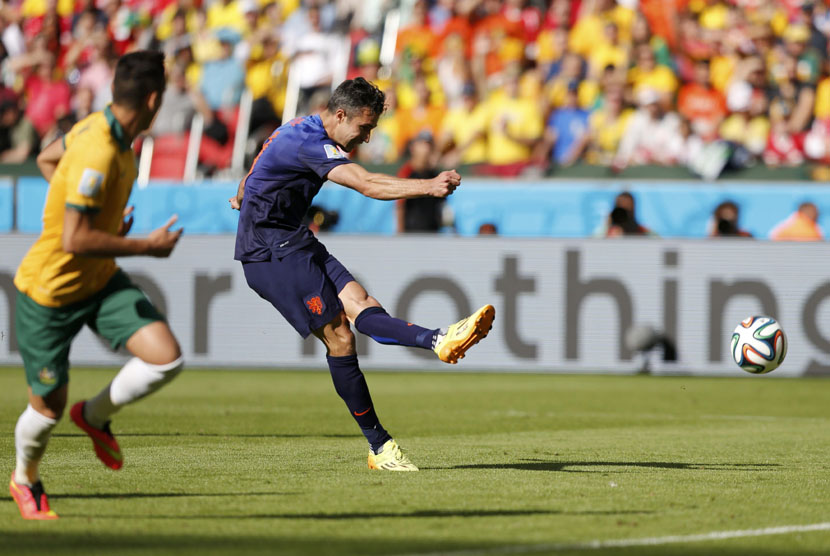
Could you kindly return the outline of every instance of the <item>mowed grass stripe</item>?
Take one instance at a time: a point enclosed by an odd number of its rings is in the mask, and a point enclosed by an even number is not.
[[[681,543],[692,543],[750,537],[758,537],[799,533],[805,533],[830,530],[830,522],[813,524],[771,527],[747,530],[729,531],[719,531],[694,535],[641,538],[617,540],[595,540],[571,545],[557,544],[530,546],[512,546],[500,547],[482,550],[463,550],[451,552],[438,552],[402,555],[400,556],[490,556],[535,553],[546,551],[560,552],[565,551],[591,551],[607,548],[619,548],[657,546]]]
[[[125,468],[112,473],[95,459],[90,441],[65,420],[56,430],[42,468],[44,482],[62,519],[50,524],[23,522],[8,495],[0,506],[0,554],[88,554],[116,544],[127,554],[397,554],[511,549],[540,553],[567,553],[587,542],[637,542],[642,539],[685,538],[707,532],[752,531],[770,524],[818,524],[830,522],[830,417],[830,382],[818,379],[646,377],[442,373],[366,373],[380,417],[422,471],[406,475],[366,470],[366,444],[334,390],[327,372],[262,372],[190,370],[158,394],[123,410],[112,423],[125,455]],[[800,554],[830,554],[830,532],[793,532],[773,536],[681,541],[661,546],[598,545],[594,550],[603,554]],[[13,424],[26,402],[22,370],[0,369],[0,446],[6,455],[5,474],[13,470]],[[72,369],[71,401],[94,394],[116,371]]]

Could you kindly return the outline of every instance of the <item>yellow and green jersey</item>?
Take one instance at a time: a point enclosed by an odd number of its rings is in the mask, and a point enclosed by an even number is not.
[[[134,155],[123,129],[108,106],[103,112],[96,112],[76,124],[64,138],[65,151],[50,182],[43,215],[43,229],[39,238],[23,259],[15,277],[16,288],[39,304],[49,307],[62,307],[88,298],[103,288],[116,272],[117,268],[114,258],[96,257],[69,254],[64,251],[62,239],[66,207],[91,214],[93,227],[116,235],[137,173]]]

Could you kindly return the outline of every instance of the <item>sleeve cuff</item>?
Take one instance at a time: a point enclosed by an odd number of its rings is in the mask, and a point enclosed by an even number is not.
[[[94,214],[100,211],[99,207],[88,206],[75,204],[71,203],[67,203],[64,205],[68,208],[75,210],[79,212],[84,213]]]

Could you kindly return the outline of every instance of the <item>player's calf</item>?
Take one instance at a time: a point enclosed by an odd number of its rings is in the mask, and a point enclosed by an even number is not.
[[[110,429],[110,419],[121,407],[146,397],[174,379],[183,370],[183,358],[179,357],[171,362],[160,365],[150,364],[134,356],[119,372],[109,385],[90,400],[76,403],[70,411],[71,420],[92,439],[96,455],[107,467],[116,470],[123,466],[123,456],[118,443]]]

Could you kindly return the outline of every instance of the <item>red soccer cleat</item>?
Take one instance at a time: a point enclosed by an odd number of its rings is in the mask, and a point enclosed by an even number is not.
[[[123,456],[117,441],[111,432],[109,426],[109,421],[105,424],[104,429],[98,429],[92,426],[84,420],[83,411],[86,401],[80,401],[73,405],[70,411],[70,416],[73,422],[88,435],[92,439],[96,455],[106,466],[114,470],[120,469],[123,465]]]
[[[40,481],[31,486],[21,485],[15,482],[13,473],[9,485],[10,493],[18,505],[21,515],[24,519],[35,520],[51,520],[58,519],[58,515],[50,509],[47,496]]]

